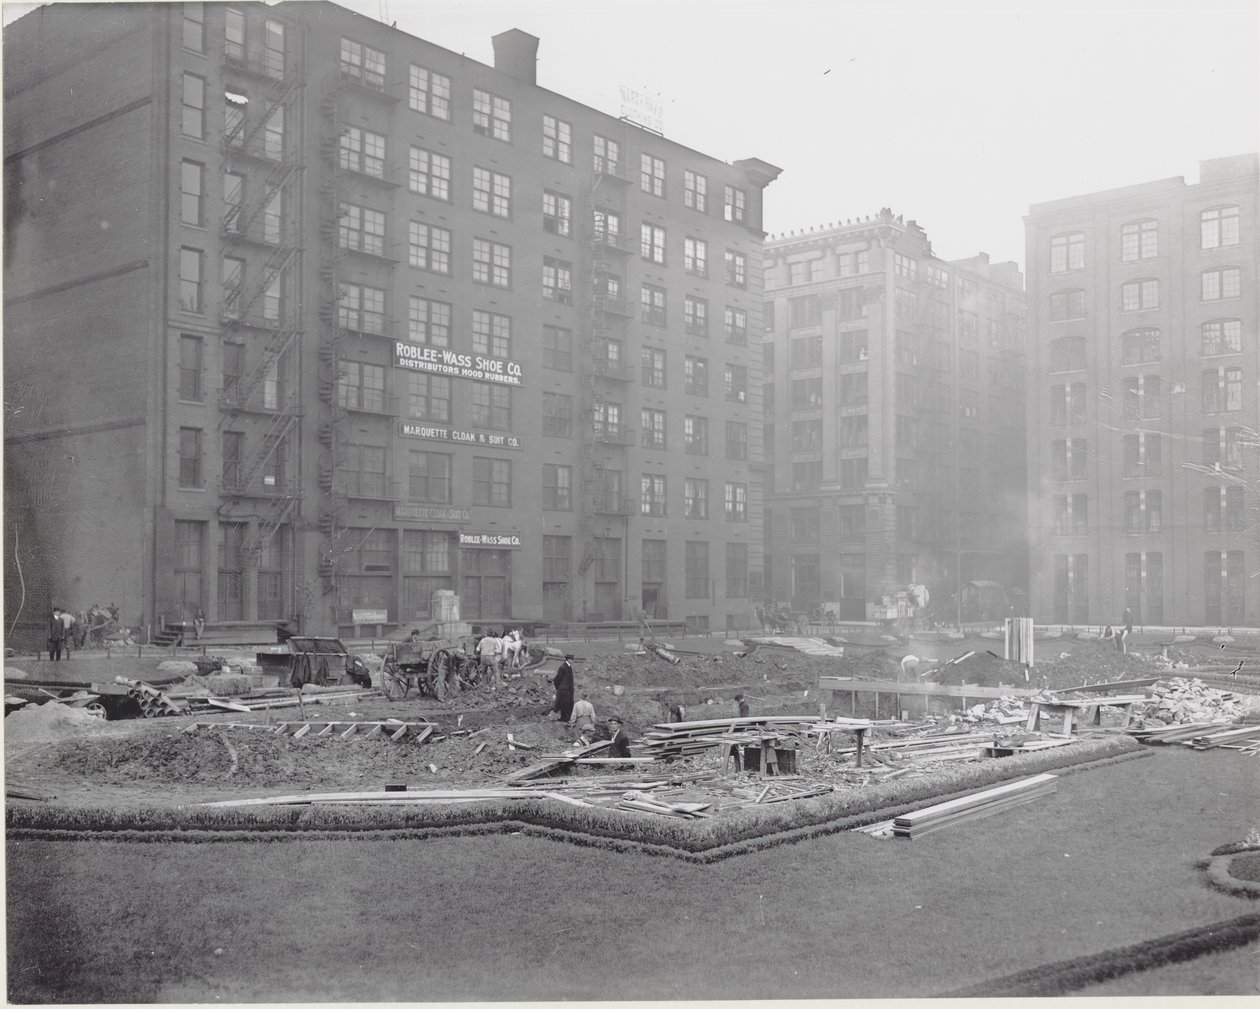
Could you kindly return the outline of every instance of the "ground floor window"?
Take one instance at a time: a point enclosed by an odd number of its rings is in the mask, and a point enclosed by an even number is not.
[[[461,550],[461,615],[464,620],[505,618],[511,615],[510,585],[511,577],[511,552],[506,550],[478,549]]]
[[[203,590],[206,523],[197,521],[175,520],[174,602],[185,611],[190,619],[203,605]]]
[[[219,528],[220,540],[217,585],[218,593],[217,616],[220,621],[240,621],[245,619],[244,608],[244,542],[247,530],[246,523],[222,523]]]
[[[287,527],[279,527],[264,541],[259,548],[257,578],[257,620],[277,621],[285,619],[285,603],[283,589],[285,564],[287,552]]]
[[[572,566],[572,536],[543,536],[543,618],[549,620],[565,621],[571,619],[570,592],[570,581]]]

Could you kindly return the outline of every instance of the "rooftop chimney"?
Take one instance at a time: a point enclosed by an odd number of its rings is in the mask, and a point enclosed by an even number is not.
[[[536,85],[536,62],[539,39],[519,29],[511,29],[492,37],[494,52],[494,65],[496,70],[531,85]]]

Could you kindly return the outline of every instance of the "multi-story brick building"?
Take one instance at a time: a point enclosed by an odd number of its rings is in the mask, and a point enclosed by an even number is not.
[[[6,29],[6,572],[22,567],[28,610],[116,599],[128,622],[186,618],[200,607],[211,623],[299,619],[309,628],[354,634],[429,616],[433,590],[455,589],[466,618],[613,619],[639,611],[721,627],[743,619],[761,573],[760,356],[746,335],[761,333],[762,190],[780,170],[756,158],[728,164],[537,86],[535,38],[515,29],[494,37],[494,68],[328,3],[46,5]]]
[[[990,264],[986,255],[949,263],[934,257],[924,230],[884,209],[878,216],[769,239],[766,248],[766,452],[767,464],[766,581],[769,593],[807,611],[822,606],[845,619],[868,619],[871,605],[911,583],[922,583],[942,602],[968,581],[991,581],[1022,592],[1025,584],[1023,431],[1024,317],[1022,277],[1015,263]]]
[[[1116,623],[1127,606],[1137,621],[1152,624],[1257,624],[1260,620],[1257,502],[1260,497],[1257,314],[1257,225],[1260,158],[1250,155],[1203,161],[1197,185],[1174,178],[1035,205],[1026,219],[1030,314],[1029,479],[1033,611],[1039,619],[1064,623]]]

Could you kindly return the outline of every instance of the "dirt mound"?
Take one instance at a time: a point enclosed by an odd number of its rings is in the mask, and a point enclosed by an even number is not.
[[[64,704],[50,702],[43,704],[28,704],[4,718],[4,735],[7,742],[16,743],[43,742],[70,738],[102,726],[103,722],[82,708],[71,707]]]

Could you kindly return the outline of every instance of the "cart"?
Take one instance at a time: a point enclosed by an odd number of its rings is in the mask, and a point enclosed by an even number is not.
[[[408,642],[392,643],[385,655],[381,678],[381,688],[390,701],[402,700],[413,689],[421,696],[427,696],[441,701],[476,681],[476,658],[441,642]],[[432,648],[426,653],[424,644],[432,644]]]

